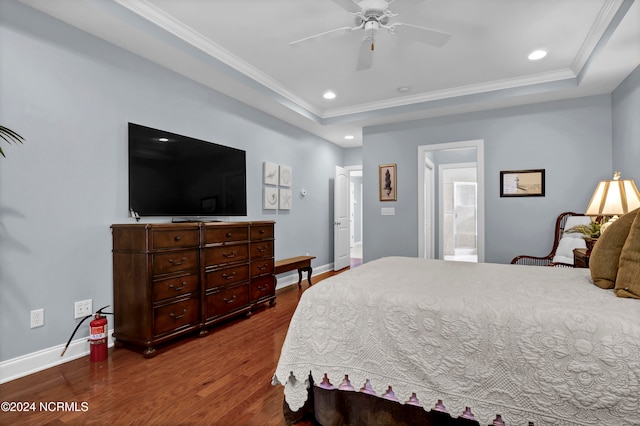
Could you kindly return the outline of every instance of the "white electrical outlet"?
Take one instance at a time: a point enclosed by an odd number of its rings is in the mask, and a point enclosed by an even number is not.
[[[33,310],[31,311],[30,320],[30,327],[33,328],[40,327],[44,325],[44,309],[42,308],[40,309]]]
[[[93,313],[92,306],[92,299],[86,299],[88,300],[78,301],[74,303],[74,318],[76,319],[85,317]]]

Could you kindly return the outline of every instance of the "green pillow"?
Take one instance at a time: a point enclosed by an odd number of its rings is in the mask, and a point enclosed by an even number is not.
[[[620,217],[610,225],[606,229],[598,239],[590,255],[589,264],[592,279],[597,286],[604,289],[614,289],[618,270],[620,256],[630,230],[632,224],[639,210],[639,208]]]
[[[632,224],[627,238],[623,246],[620,257],[618,271],[615,283],[615,292],[618,297],[640,298],[640,211],[636,216]]]

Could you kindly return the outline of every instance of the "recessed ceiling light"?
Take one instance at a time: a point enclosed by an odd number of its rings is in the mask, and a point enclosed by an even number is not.
[[[328,91],[324,93],[323,96],[325,99],[329,99],[330,100],[335,98],[336,96],[336,94],[332,91]]]
[[[348,135],[344,136],[344,139],[347,140],[353,140],[354,138],[354,136],[352,135]]]
[[[406,93],[410,91],[410,87],[406,86],[402,86],[395,89],[400,93]]]
[[[167,142],[170,140],[167,138],[162,137],[162,138],[157,139],[161,142]]]
[[[534,61],[534,60],[538,60],[543,58],[547,55],[547,51],[541,49],[533,51],[529,54],[528,59]]]

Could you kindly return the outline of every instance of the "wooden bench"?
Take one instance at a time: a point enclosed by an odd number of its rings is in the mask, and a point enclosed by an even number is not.
[[[275,261],[275,268],[274,273],[277,275],[289,271],[297,269],[299,277],[298,286],[301,287],[302,276],[302,272],[305,271],[307,272],[307,280],[310,286],[312,285],[311,278],[312,271],[311,262],[312,259],[315,259],[315,256],[299,256]]]

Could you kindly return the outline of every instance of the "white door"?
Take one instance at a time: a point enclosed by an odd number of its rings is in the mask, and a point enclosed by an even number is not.
[[[336,170],[334,184],[334,270],[336,271],[350,266],[350,210],[349,193],[350,187],[349,174],[346,169],[336,166]]]

